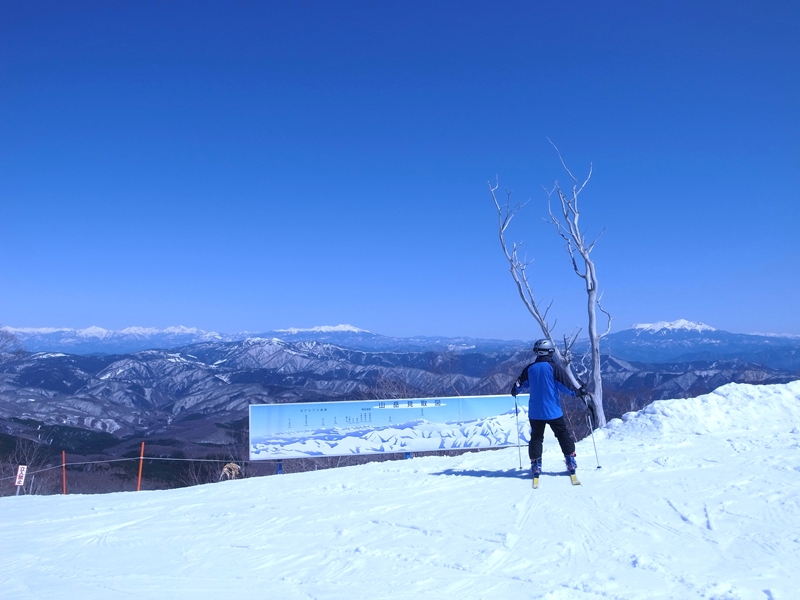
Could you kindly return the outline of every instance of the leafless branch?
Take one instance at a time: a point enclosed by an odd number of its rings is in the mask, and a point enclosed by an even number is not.
[[[602,339],[610,333],[611,328],[611,324],[613,320],[612,316],[609,312],[604,309],[601,303],[602,297],[602,293],[598,299],[597,299],[596,303],[601,312],[606,315],[607,319],[607,325],[606,329],[603,333],[598,335],[598,339]]]
[[[550,190],[545,189],[548,200],[549,221],[555,228],[558,234],[565,242],[568,255],[574,271],[585,283],[589,323],[588,332],[591,354],[591,366],[586,368],[591,377],[589,386],[598,416],[600,427],[606,423],[602,408],[602,380],[600,372],[600,356],[599,341],[610,331],[611,315],[601,307],[598,297],[598,283],[595,265],[590,256],[603,231],[592,242],[587,242],[586,233],[581,229],[580,222],[581,211],[579,204],[579,197],[592,177],[593,168],[591,163],[587,177],[581,182],[567,166],[557,146],[548,138],[556,153],[562,166],[572,181],[571,188],[567,192],[556,180]],[[606,333],[598,334],[596,311],[598,307],[608,318]],[[558,210],[553,207],[556,198]]]
[[[552,332],[556,326],[557,320],[550,324],[546,320],[552,305],[552,300],[543,311],[540,307],[528,277],[527,268],[533,261],[519,259],[519,248],[521,244],[513,243],[510,251],[506,238],[506,231],[514,217],[524,204],[511,205],[511,192],[507,191],[506,203],[502,205],[498,200],[496,192],[499,188],[499,180],[493,185],[489,181],[488,186],[498,214],[498,235],[503,252],[509,265],[509,270],[525,307],[537,322],[545,338],[554,343]],[[563,355],[556,346],[556,360],[561,364],[567,367],[567,372],[573,375],[569,369],[569,357]]]
[[[573,181],[574,198],[581,192],[592,176],[593,166],[590,162],[589,172],[585,180],[578,190],[577,186],[579,180],[575,177],[567,166],[557,146],[549,138],[546,138],[555,150],[563,167]]]
[[[570,353],[572,348],[577,340],[579,334],[582,328],[576,328],[571,334],[563,336],[564,350],[565,354]]]
[[[591,243],[588,248],[587,252],[590,253],[594,248],[594,247],[601,237],[605,231],[604,227],[597,236]]]

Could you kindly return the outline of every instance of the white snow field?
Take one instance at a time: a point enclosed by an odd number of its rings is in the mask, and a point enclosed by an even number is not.
[[[211,599],[390,599],[457,598],[461,600],[539,598],[551,600],[627,599],[787,600],[800,598],[800,382],[774,386],[728,385],[697,399],[659,401],[595,434],[602,467],[596,470],[591,438],[578,444],[580,486],[571,486],[551,432],[545,440],[545,474],[537,491],[518,471],[517,448],[466,454],[459,457],[425,457],[353,467],[220,483],[179,490],[88,495],[0,498],[0,597],[9,600],[33,598],[95,600],[140,598]]]

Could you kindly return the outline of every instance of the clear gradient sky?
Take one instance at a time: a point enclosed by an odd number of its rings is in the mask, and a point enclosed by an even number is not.
[[[688,318],[731,331],[800,333],[800,191],[800,2],[785,1],[567,2],[410,1],[150,2],[61,1],[0,3],[0,323],[15,326],[107,327],[185,325],[226,332],[348,323],[387,335],[459,335],[531,339],[538,333],[516,294],[497,240],[496,216],[486,185],[497,176],[518,200],[532,199],[508,234],[527,245],[534,287],[564,331],[585,323],[585,294],[554,231],[542,221],[547,205],[542,186],[565,177],[547,136],[578,174],[594,163],[594,176],[582,197],[588,233],[606,229],[595,255],[605,305],[616,316],[615,331],[635,323]]]

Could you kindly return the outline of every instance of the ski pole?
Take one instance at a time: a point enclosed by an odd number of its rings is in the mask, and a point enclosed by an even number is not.
[[[593,443],[593,445],[596,457],[596,462],[597,466],[596,469],[600,469],[601,467],[599,464],[599,459],[596,446],[595,439],[593,433],[594,428],[593,423],[591,416],[591,411],[588,411],[587,418],[587,422],[589,423],[590,431]],[[588,408],[588,402],[587,404],[587,410]]]
[[[520,429],[519,424],[518,416],[519,410],[516,396],[512,396],[514,397],[516,422],[518,443],[517,445],[518,449],[519,459],[519,469],[522,470],[521,449]]]

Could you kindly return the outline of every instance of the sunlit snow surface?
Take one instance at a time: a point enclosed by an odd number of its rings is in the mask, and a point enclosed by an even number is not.
[[[519,471],[517,448],[446,457],[424,457],[337,469],[237,481],[164,492],[122,493],[92,496],[10,497],[0,499],[0,596],[5,599],[47,598],[112,599],[123,598],[232,599],[387,599],[414,598],[591,600],[624,599],[790,600],[800,591],[800,382],[774,386],[728,385],[702,398],[659,402],[595,434],[602,469],[596,469],[591,439],[578,442],[579,475],[584,485],[573,488],[564,475],[557,445],[549,432],[545,441],[544,475],[537,491]]]

